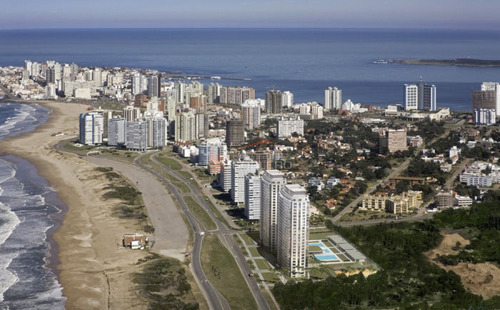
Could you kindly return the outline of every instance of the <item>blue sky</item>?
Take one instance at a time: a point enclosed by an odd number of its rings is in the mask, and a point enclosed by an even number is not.
[[[360,28],[411,28],[500,29],[500,1],[496,0],[350,0],[260,0],[244,1],[226,0],[180,0],[176,1],[162,0],[54,0],[47,1],[32,0],[1,0],[0,5],[2,13],[0,19],[0,29],[47,28],[113,28],[148,27],[178,27],[182,28],[227,27],[293,27]]]

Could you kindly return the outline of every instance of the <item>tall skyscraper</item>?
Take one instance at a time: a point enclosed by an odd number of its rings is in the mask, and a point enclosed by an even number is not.
[[[280,191],[286,184],[286,180],[284,177],[283,173],[277,170],[267,170],[261,177],[261,199],[260,232],[260,237],[264,246],[268,248],[271,251],[275,252],[277,247],[277,238],[278,196]]]
[[[134,95],[134,96],[141,93],[142,91],[142,87],[141,83],[142,83],[141,75],[138,73],[134,73],[132,76],[131,81],[132,95]]]
[[[405,110],[418,110],[416,109],[431,111],[436,111],[437,107],[436,102],[436,86],[424,83],[421,78],[417,84],[404,84],[405,94]]]
[[[122,118],[111,118],[109,119],[108,120],[108,145],[111,146],[116,146],[125,144],[125,130],[126,120]]]
[[[292,107],[294,104],[294,94],[289,91],[284,91],[282,96],[283,100],[283,107],[292,108]]]
[[[241,119],[234,119],[232,120],[228,120],[226,124],[226,143],[229,148],[237,147],[243,145],[244,141],[245,141],[244,134],[244,129],[243,120]]]
[[[148,146],[148,137],[149,133],[148,131],[149,127],[147,122],[143,120],[136,120],[134,121],[127,121],[125,126],[126,126],[125,132],[126,136],[126,140],[125,144],[127,149],[137,151],[143,151],[147,150]]]
[[[404,84],[405,92],[405,100],[404,109],[408,111],[409,110],[417,110],[418,108],[418,86],[413,84],[407,85],[409,84]]]
[[[266,92],[265,97],[265,110],[266,114],[278,114],[282,113],[283,99],[283,95],[281,91],[277,90],[270,90]]]
[[[331,88],[333,87],[329,87],[329,88],[325,90],[325,100],[324,109],[327,111],[334,110],[339,110],[341,109],[342,101],[342,90],[337,88],[338,87]]]
[[[102,144],[104,128],[104,119],[103,115],[93,112],[89,112],[91,113],[80,114],[79,131],[79,140],[81,144],[88,145],[97,145]]]
[[[233,202],[238,204],[245,202],[245,176],[250,173],[256,173],[260,165],[255,161],[251,160],[251,159],[247,157],[242,159],[232,161],[231,172],[231,197]]]
[[[261,117],[260,102],[254,99],[250,99],[245,101],[242,105],[242,118],[244,123],[245,129],[250,130],[251,130],[260,126],[261,121]]]
[[[130,106],[126,106],[123,110],[124,119],[127,121],[133,121],[139,119],[141,116],[140,108],[129,105]]]
[[[493,92],[494,94],[495,107],[494,108],[496,111],[496,116],[500,116],[500,83],[496,82],[483,82],[481,86],[481,91],[484,91]]]
[[[148,97],[152,98],[153,97],[158,97],[159,95],[158,91],[159,87],[159,83],[158,76],[153,75],[148,78],[148,84],[147,89]]]
[[[261,179],[259,175],[253,174],[247,174],[245,177],[245,212],[244,210],[245,215],[248,220],[259,220],[261,211]]]
[[[304,188],[297,184],[291,184],[286,186],[279,192],[278,223],[278,232],[277,253],[278,263],[283,267],[288,268],[291,278],[307,276],[307,260],[309,232],[309,209],[310,205],[309,198]]]
[[[196,120],[195,115],[191,112],[183,112],[176,115],[175,120],[175,141],[185,142],[189,141],[193,141],[197,139]]]

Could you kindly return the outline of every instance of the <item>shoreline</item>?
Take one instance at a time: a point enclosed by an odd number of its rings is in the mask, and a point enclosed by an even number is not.
[[[143,309],[146,305],[134,294],[132,276],[137,270],[133,268],[137,261],[145,257],[148,252],[138,251],[128,251],[121,247],[121,236],[128,231],[143,232],[128,221],[112,216],[113,208],[119,202],[115,200],[103,200],[100,195],[109,182],[99,173],[95,171],[96,165],[79,158],[77,155],[60,152],[54,149],[53,145],[64,139],[78,135],[78,115],[87,111],[88,105],[62,102],[26,102],[43,106],[51,111],[46,122],[40,125],[33,131],[6,138],[0,142],[1,155],[14,155],[32,164],[41,178],[45,179],[55,192],[53,197],[60,201],[66,208],[52,218],[54,226],[46,232],[50,247],[50,254],[46,267],[53,270],[62,288],[63,297],[67,297],[65,307],[71,309],[76,308],[97,309],[108,308],[111,304],[118,308],[134,308]],[[47,197],[47,202],[59,209],[61,205],[55,205],[51,197]],[[51,136],[55,132],[63,132],[64,136]]]

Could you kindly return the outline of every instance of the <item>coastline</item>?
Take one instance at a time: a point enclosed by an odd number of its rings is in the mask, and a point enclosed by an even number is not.
[[[67,297],[66,309],[97,309],[108,308],[111,304],[117,308],[144,308],[145,304],[139,299],[133,290],[132,274],[138,270],[130,267],[147,254],[142,251],[127,251],[121,247],[121,236],[127,232],[141,230],[125,220],[110,215],[117,201],[101,199],[101,194],[108,181],[93,169],[97,166],[84,160],[73,154],[62,153],[54,149],[53,145],[64,139],[78,135],[78,114],[87,111],[88,105],[60,102],[35,102],[51,110],[48,120],[33,131],[0,141],[1,154],[13,155],[28,161],[36,167],[38,174],[48,182],[56,191],[57,198],[68,208],[56,221],[63,220],[51,237],[58,247],[50,246],[51,257],[46,267],[58,269],[56,273],[63,289],[63,295]],[[63,132],[64,136],[51,136],[55,132]]]

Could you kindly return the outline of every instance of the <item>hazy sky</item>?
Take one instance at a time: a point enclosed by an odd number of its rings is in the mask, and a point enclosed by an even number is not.
[[[115,28],[144,27],[180,27],[184,28],[215,27],[320,27],[335,28],[339,27],[354,28],[460,28],[500,30],[500,0],[311,0],[242,0],[179,0],[175,1],[159,0],[1,0],[0,29],[39,28]]]

